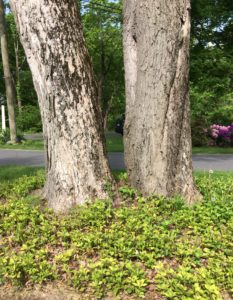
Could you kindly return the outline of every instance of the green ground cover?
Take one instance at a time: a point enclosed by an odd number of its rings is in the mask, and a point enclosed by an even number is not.
[[[0,144],[0,149],[12,149],[31,150],[42,150],[44,149],[44,145],[42,140],[27,140],[20,143],[22,144],[12,145]],[[193,154],[233,154],[233,147],[193,147]],[[122,152],[124,151],[123,140],[121,135],[114,135],[114,134],[108,137],[107,137],[106,141],[107,151],[110,152]]]
[[[68,215],[55,216],[32,191],[43,186],[44,180],[44,170],[35,168],[0,168],[0,286],[30,286],[52,282],[62,282],[77,289],[77,291],[95,299],[103,299],[104,295],[111,292],[114,300],[118,294],[120,299],[129,294],[132,300],[142,296],[146,299],[223,299],[233,295],[233,172],[196,173],[196,181],[204,200],[192,207],[187,207],[180,198],[168,199],[154,196],[146,199],[134,190],[128,187],[125,173],[116,171],[115,175],[120,182],[120,191],[124,200],[120,208],[113,208],[111,201],[100,201],[72,209]],[[12,172],[16,173],[12,178],[8,175]]]

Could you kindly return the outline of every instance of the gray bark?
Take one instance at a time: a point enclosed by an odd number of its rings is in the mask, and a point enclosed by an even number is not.
[[[0,30],[1,48],[1,52],[2,58],[3,68],[5,83],[6,93],[9,122],[10,132],[10,137],[11,143],[16,143],[17,141],[16,130],[15,111],[15,107],[14,107],[16,100],[15,94],[15,90],[12,77],[11,75],[10,68],[8,50],[6,34],[5,20],[4,5],[3,0],[0,0]]]
[[[189,94],[188,90],[189,72],[190,10],[190,0],[173,0],[168,2],[163,0],[124,0],[124,53],[126,88],[126,117],[124,133],[125,153],[125,159],[130,181],[132,185],[142,191],[144,195],[157,194],[166,196],[183,195],[188,203],[192,203],[199,196],[194,183],[192,173],[191,148],[191,133],[189,121]]]
[[[103,199],[109,196],[106,190],[106,183],[114,184],[110,171],[103,142],[103,133],[100,108],[98,104],[98,98],[96,85],[90,60],[84,41],[80,18],[75,0],[61,0],[57,1],[47,0],[11,0],[10,4],[15,17],[28,62],[32,72],[34,84],[37,92],[43,123],[44,136],[46,141],[47,159],[47,179],[45,189],[45,196],[48,200],[51,207],[56,211],[63,211],[76,204],[82,204],[91,199],[99,198]]]

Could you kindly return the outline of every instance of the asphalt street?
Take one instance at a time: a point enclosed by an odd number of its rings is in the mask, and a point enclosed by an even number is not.
[[[14,165],[37,166],[45,166],[45,156],[43,151],[21,150],[0,150],[0,165]],[[209,155],[193,155],[193,161],[194,169],[197,170],[209,171],[210,170],[233,171],[233,154],[211,154],[213,155],[207,154]],[[123,153],[110,153],[108,154],[110,165],[112,169],[121,170],[125,169],[124,158]]]

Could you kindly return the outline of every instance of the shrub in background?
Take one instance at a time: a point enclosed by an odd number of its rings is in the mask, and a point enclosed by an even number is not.
[[[197,119],[192,119],[191,123],[192,137],[192,145],[196,147],[207,146],[209,145],[209,138],[206,133],[206,129],[205,129],[208,125],[207,126],[206,121],[201,118],[195,118]]]
[[[233,122],[231,125],[227,126],[223,126],[216,124],[211,125],[209,129],[209,134],[211,138],[215,141],[216,145],[221,146],[233,146]]]
[[[22,108],[22,112],[20,114],[18,111],[16,119],[17,124],[17,128],[23,132],[42,132],[42,124],[41,117],[39,109],[39,107],[31,105],[27,105]]]
[[[0,133],[0,144],[5,144],[10,141],[10,131],[7,127],[7,129],[1,132]],[[21,142],[24,139],[23,134],[23,133],[18,130],[17,131],[17,142]]]

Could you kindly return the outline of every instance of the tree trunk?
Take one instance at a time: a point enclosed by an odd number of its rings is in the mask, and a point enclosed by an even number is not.
[[[113,99],[114,99],[115,91],[114,91],[111,96],[111,98],[107,101],[105,105],[105,109],[103,111],[103,120],[104,132],[107,132],[108,119],[109,113],[112,107]]]
[[[98,77],[98,99],[101,109],[102,120],[103,124],[104,131],[105,133],[104,120],[104,101],[103,96],[104,86],[106,78],[105,79],[106,75],[105,56],[105,53],[103,37],[102,30],[103,30],[102,25],[102,23],[100,23],[100,45],[99,52],[100,50],[100,73]]]
[[[103,110],[102,106],[103,102],[102,104],[103,94],[103,82],[104,78],[103,80],[102,76],[97,80],[98,92],[98,100],[101,110],[102,117],[103,119],[102,108]]]
[[[132,185],[142,191],[144,195],[157,194],[166,196],[183,195],[188,203],[192,203],[199,195],[193,182],[192,169],[191,133],[189,119],[189,95],[188,91],[189,71],[190,10],[190,0],[171,0],[168,5],[165,0],[124,0],[124,53],[126,88],[126,117],[124,133],[125,153],[125,159],[130,181]]]
[[[99,198],[103,199],[109,197],[106,184],[114,184],[109,167],[103,142],[103,133],[100,108],[98,104],[98,98],[96,85],[90,60],[84,41],[80,18],[75,0],[62,0],[58,1],[46,0],[11,0],[10,4],[15,17],[30,68],[32,72],[34,84],[37,91],[43,124],[44,137],[46,141],[47,161],[47,179],[45,189],[45,196],[48,200],[51,207],[56,211],[63,211],[76,204],[82,204],[91,199]]]
[[[10,69],[8,50],[7,44],[6,31],[5,20],[4,5],[3,0],[0,0],[0,29],[1,47],[1,51],[3,66],[4,75],[6,92],[7,104],[9,120],[10,133],[10,137],[11,143],[17,143],[16,129],[15,112],[15,108],[14,106],[16,101],[15,96],[15,91],[11,74]]]
[[[15,61],[16,73],[16,94],[17,102],[19,113],[23,112],[22,111],[22,104],[20,92],[20,74],[19,57],[19,43],[16,35],[14,43]]]

